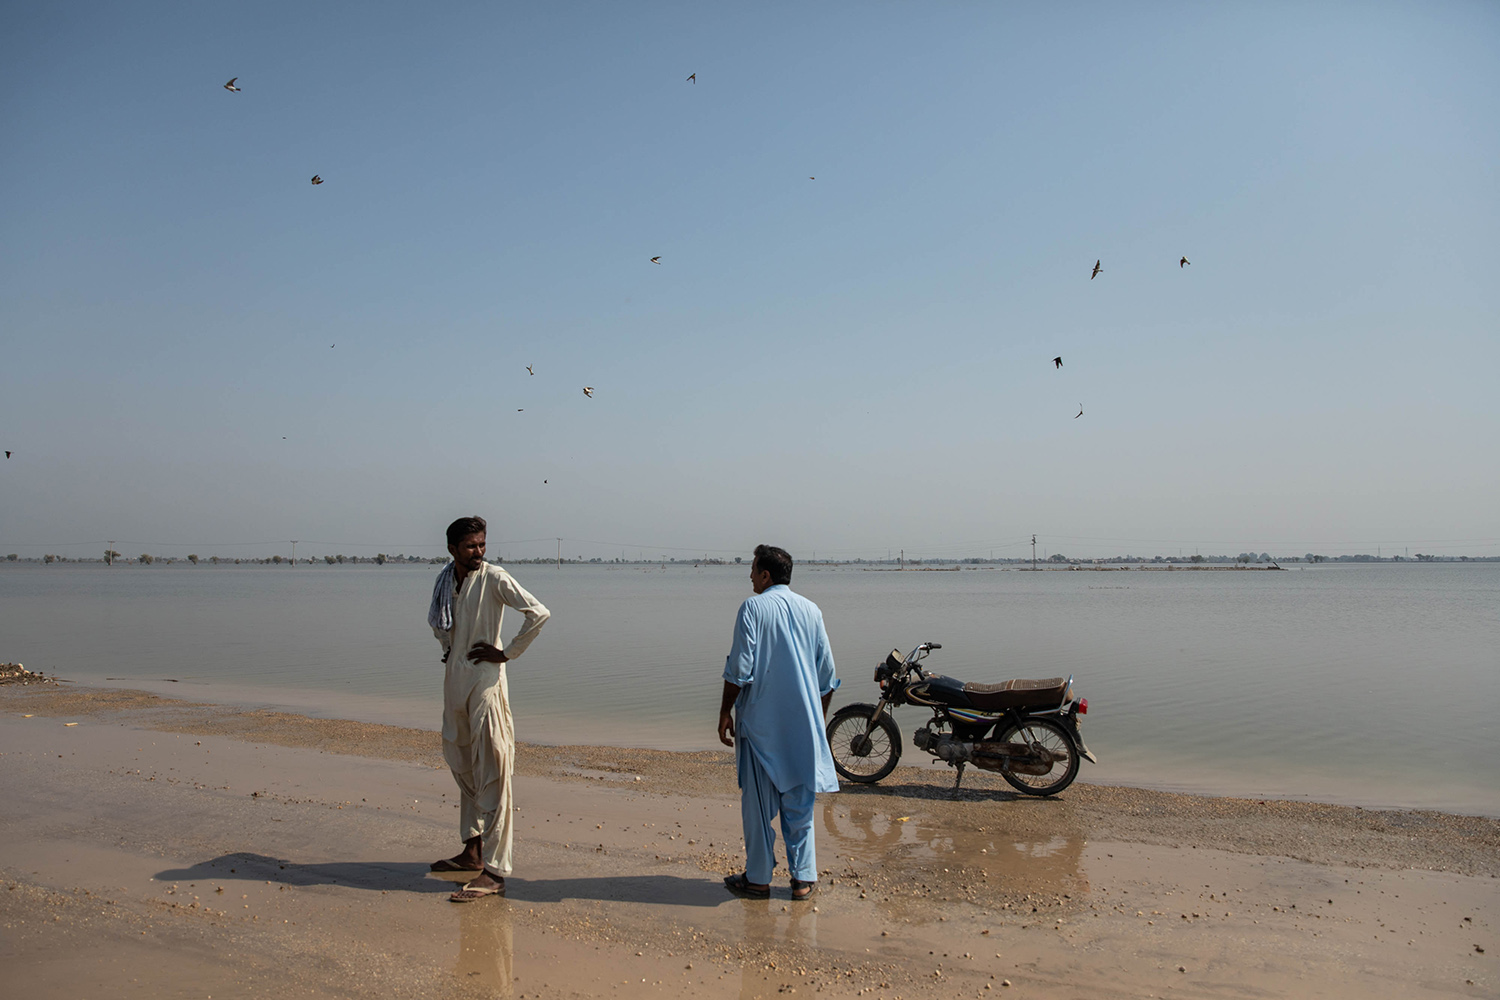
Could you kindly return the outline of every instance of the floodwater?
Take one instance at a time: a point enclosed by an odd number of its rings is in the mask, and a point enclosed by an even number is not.
[[[822,606],[843,685],[833,704],[874,700],[873,667],[891,648],[941,641],[927,667],[974,682],[1073,674],[1090,707],[1082,731],[1101,763],[1083,766],[1082,780],[1216,794],[1287,797],[1500,815],[1500,562],[1457,564],[1321,564],[1281,572],[1217,570],[1026,571],[986,567],[953,572],[897,572],[849,567],[798,566],[792,585]],[[178,565],[0,564],[0,658],[83,682],[142,688],[189,699],[281,707],[317,714],[437,728],[442,668],[425,616],[436,565]],[[713,746],[720,678],[736,605],[750,592],[747,566],[513,565],[512,571],[555,615],[535,644],[509,670],[519,736],[526,741],[696,749]],[[905,733],[922,724],[925,711],[907,706],[895,714]],[[902,763],[930,766],[908,740]]]

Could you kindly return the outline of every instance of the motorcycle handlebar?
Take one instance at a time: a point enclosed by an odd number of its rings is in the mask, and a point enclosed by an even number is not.
[[[940,643],[930,642],[925,644],[928,649],[933,650],[938,650],[942,648],[942,646]]]

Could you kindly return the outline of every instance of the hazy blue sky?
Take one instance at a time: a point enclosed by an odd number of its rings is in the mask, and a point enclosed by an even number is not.
[[[491,518],[492,552],[545,554],[562,535],[569,556],[744,551],[764,539],[801,556],[1023,554],[1030,542],[1072,554],[1258,550],[1500,552],[1500,5],[1489,3],[1004,4],[364,4],[10,3],[0,15],[0,444],[0,552],[94,555],[112,538],[128,553],[269,555],[295,536],[306,553],[440,552],[442,525],[472,511]]]

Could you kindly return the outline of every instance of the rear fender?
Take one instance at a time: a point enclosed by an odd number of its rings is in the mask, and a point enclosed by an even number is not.
[[[1096,756],[1088,749],[1083,739],[1076,719],[1076,715],[1069,715],[1064,718],[1066,718],[1072,734],[1080,752],[1084,758],[1093,763],[1098,763]]]

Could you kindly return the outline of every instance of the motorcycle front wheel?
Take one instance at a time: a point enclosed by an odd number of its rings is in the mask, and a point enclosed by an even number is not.
[[[889,713],[883,713],[878,720],[870,724],[876,707],[869,704],[853,704],[838,710],[829,723],[826,732],[836,771],[846,780],[862,783],[874,783],[889,775],[899,761],[901,750],[900,733]]]
[[[1028,795],[1043,796],[1058,794],[1071,784],[1076,777],[1080,766],[1080,755],[1073,737],[1062,724],[1051,719],[1027,718],[1019,728],[1013,722],[1003,726],[998,738],[1001,742],[1025,744],[1031,746],[1038,744],[1056,759],[1047,774],[1039,775],[1002,771],[1002,777],[1015,788]]]

